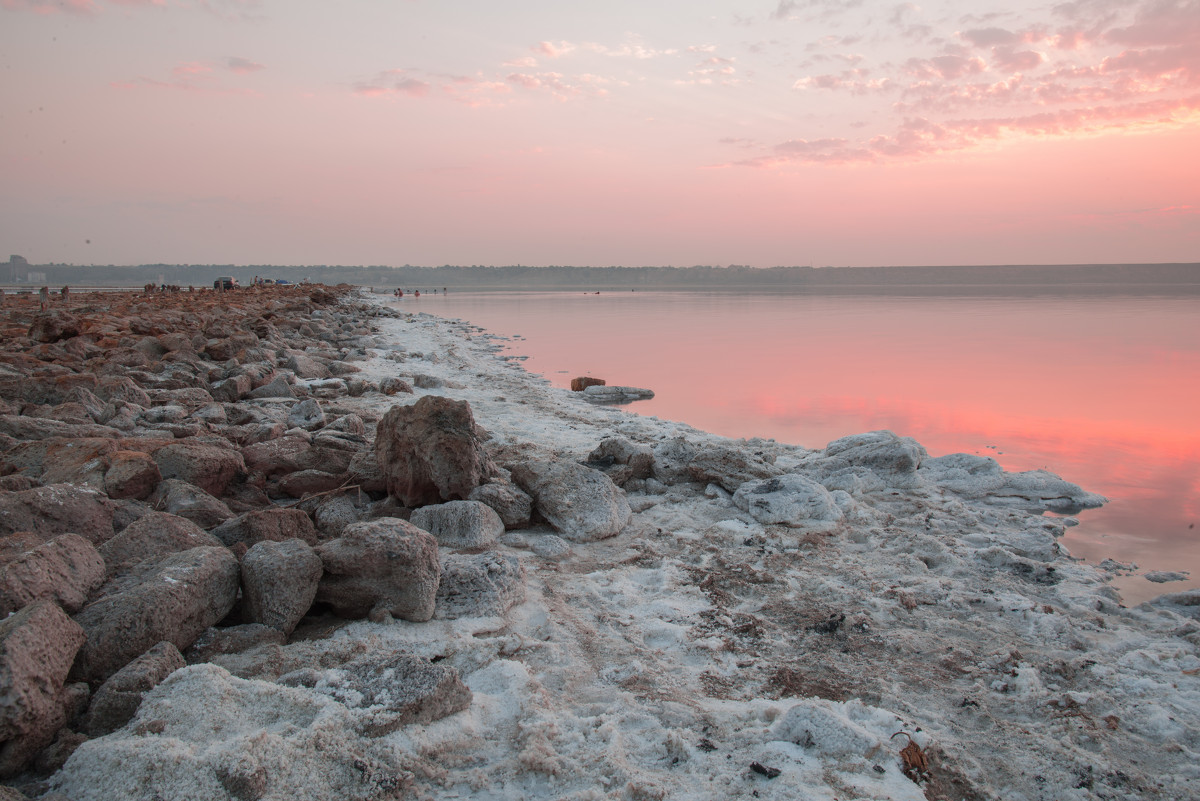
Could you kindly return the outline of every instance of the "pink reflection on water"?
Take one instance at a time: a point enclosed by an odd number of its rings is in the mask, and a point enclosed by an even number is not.
[[[627,407],[630,411],[684,421],[698,428],[733,437],[765,436],[818,449],[837,437],[883,427],[917,439],[934,455],[964,451],[992,456],[1009,470],[1045,468],[1113,500],[1105,509],[1087,512],[1065,542],[1073,553],[1094,562],[1106,557],[1138,562],[1145,569],[1189,570],[1200,580],[1200,548],[1192,525],[1200,516],[1200,435],[1194,409],[1200,393],[1200,298],[926,298],[639,292],[590,295],[570,293],[452,294],[421,310],[467,319],[498,334],[524,336],[511,349],[530,357],[524,366],[565,388],[573,375],[594,375],[616,384],[650,387],[657,397]],[[1195,580],[1156,586],[1138,578],[1118,582],[1128,604],[1200,583]]]

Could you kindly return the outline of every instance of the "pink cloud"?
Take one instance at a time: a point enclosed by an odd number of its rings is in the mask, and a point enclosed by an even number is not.
[[[968,75],[981,73],[985,70],[986,66],[982,59],[976,57],[970,58],[958,55],[942,55],[928,59],[910,58],[904,63],[905,71],[917,78],[938,78],[946,80],[953,80]]]
[[[427,81],[411,76],[409,70],[399,69],[382,71],[373,80],[360,82],[353,87],[354,94],[365,97],[381,97],[398,94],[410,97],[425,97],[433,86]]]
[[[1008,72],[1029,72],[1042,64],[1044,58],[1040,53],[1030,50],[1016,51],[1008,47],[995,47],[992,51],[992,65]]]
[[[89,14],[97,12],[100,8],[94,0],[0,0],[0,7],[12,11],[26,11],[43,15],[60,13],[77,14]]]
[[[212,68],[208,65],[202,62],[187,62],[175,66],[172,70],[173,74],[181,76],[194,76],[206,74],[212,72]]]
[[[1002,45],[1011,45],[1019,42],[1021,37],[1016,33],[1000,28],[993,27],[991,28],[977,29],[960,32],[959,36],[969,42],[976,47],[992,47]]]
[[[531,47],[531,51],[550,58],[556,58],[566,54],[574,50],[575,46],[568,42],[561,41],[556,44],[548,41],[542,41]]]

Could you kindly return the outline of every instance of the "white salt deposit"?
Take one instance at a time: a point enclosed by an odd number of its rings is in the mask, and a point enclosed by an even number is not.
[[[337,672],[326,671],[321,691],[239,678],[211,664],[185,667],[153,691],[128,727],[80,747],[53,785],[72,799],[368,799],[402,797],[452,799],[895,799],[1179,799],[1200,797],[1200,625],[1177,612],[1198,606],[1124,608],[1108,585],[1111,573],[1073,562],[1055,542],[1067,524],[1040,511],[1084,508],[1100,500],[1049,473],[1006,475],[990,459],[943,457],[917,469],[922,449],[907,440],[867,465],[844,465],[846,457],[767,441],[730,441],[672,423],[587,403],[498,357],[493,338],[466,324],[419,315],[386,321],[364,378],[431,376],[443,384],[415,394],[347,400],[376,415],[432,392],[467,401],[495,447],[512,458],[584,460],[603,438],[616,434],[655,447],[681,436],[697,448],[732,447],[760,457],[829,491],[838,512],[766,523],[736,506],[730,492],[709,483],[632,484],[633,521],[614,539],[566,545],[543,528],[507,533],[496,550],[520,555],[527,567],[527,599],[502,617],[380,624],[360,621],[304,648],[405,650],[456,667],[475,696],[469,709],[427,725],[411,725],[380,738],[363,737],[365,711],[339,702]],[[929,778],[922,788],[906,775],[900,752],[912,740],[927,757]]]

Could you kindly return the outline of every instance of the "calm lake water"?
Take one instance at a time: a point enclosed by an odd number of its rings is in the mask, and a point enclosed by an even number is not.
[[[1200,426],[1200,297],[1059,296],[925,297],[693,292],[453,292],[398,300],[400,308],[467,320],[501,336],[515,336],[508,353],[527,356],[524,367],[565,388],[575,375],[594,375],[614,384],[653,388],[656,398],[627,405],[631,412],[687,422],[697,428],[733,437],[770,437],[816,449],[843,435],[884,428],[917,439],[934,455],[963,452],[991,455],[1009,470],[1045,468],[1112,500],[1102,509],[1085,512],[1063,542],[1075,556],[1094,562],[1108,557],[1149,570],[1191,571],[1191,580],[1157,585],[1135,575],[1114,581],[1128,605],[1200,584]]]

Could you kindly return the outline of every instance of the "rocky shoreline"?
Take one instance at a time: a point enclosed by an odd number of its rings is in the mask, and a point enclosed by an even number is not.
[[[797,797],[1073,799],[1194,797],[1200,789],[1199,599],[1185,593],[1126,610],[1098,570],[1073,562],[1057,543],[1071,514],[1104,501],[1047,472],[1005,473],[992,459],[962,454],[931,458],[917,442],[884,431],[843,438],[816,452],[768,440],[730,441],[669,422],[637,417],[550,386],[500,357],[497,338],[464,323],[410,314],[342,285],[226,292],[77,294],[41,312],[34,298],[5,298],[0,385],[0,629],[0,799],[201,798],[236,799]]]

